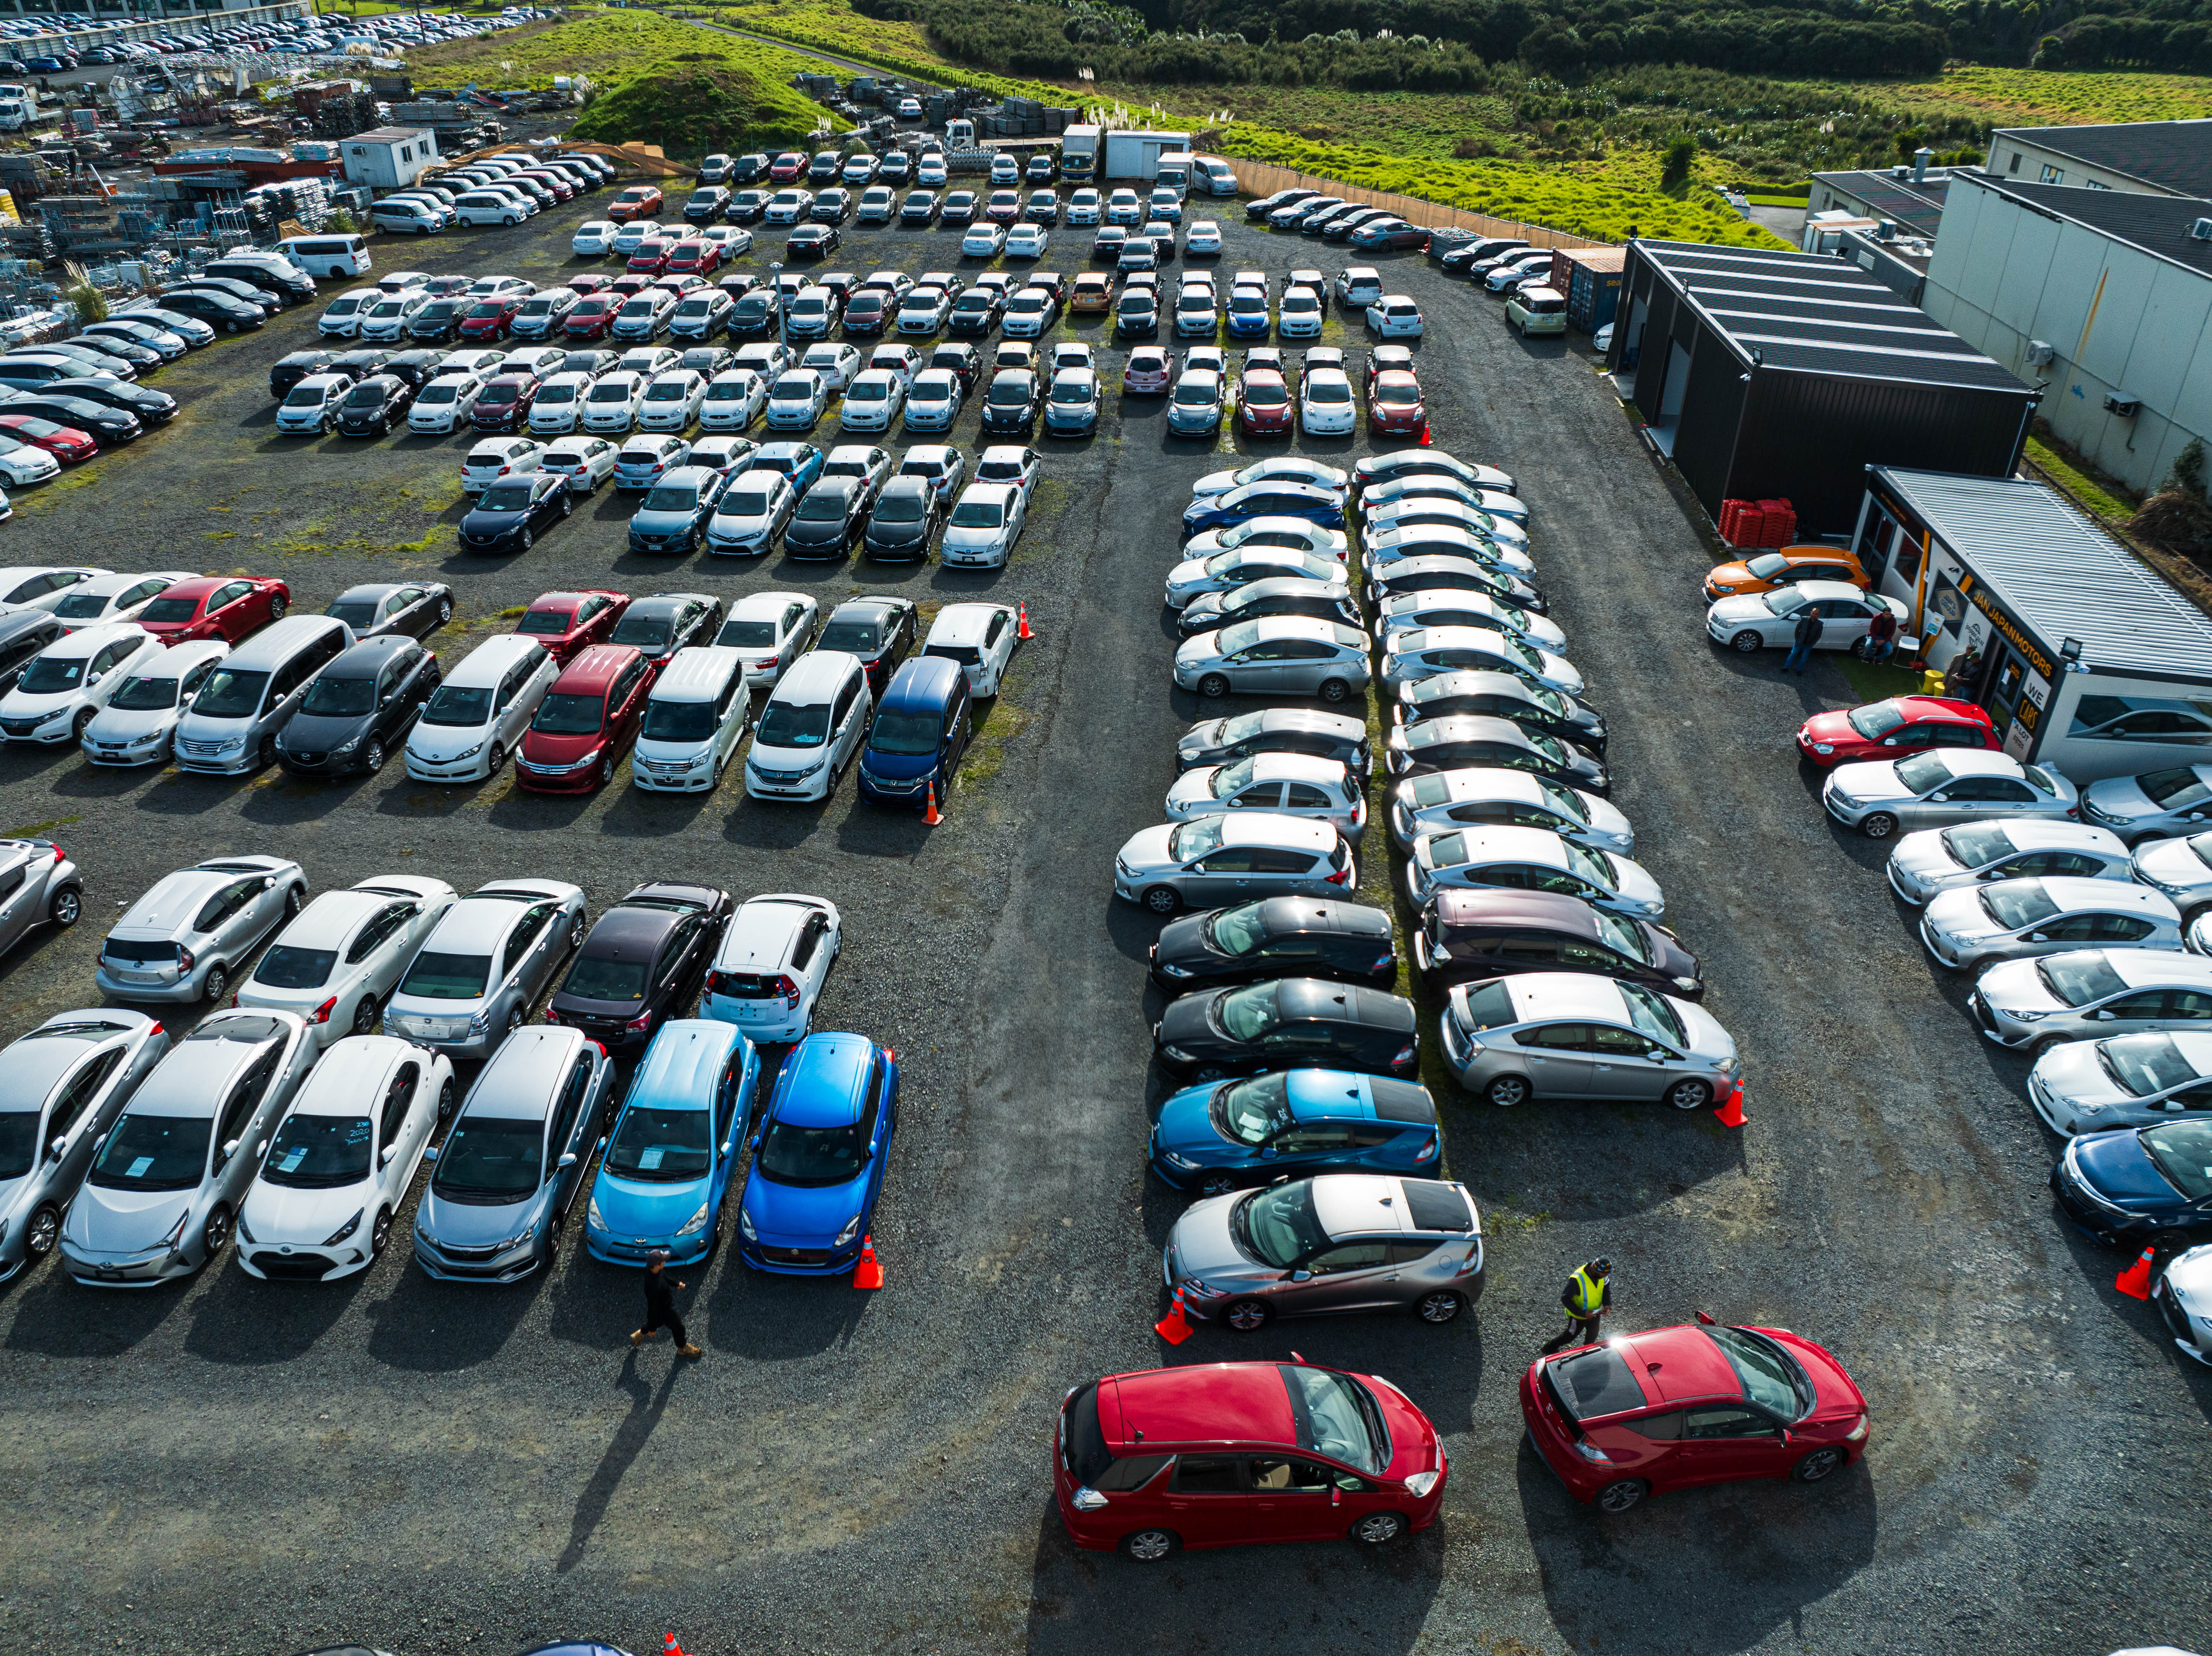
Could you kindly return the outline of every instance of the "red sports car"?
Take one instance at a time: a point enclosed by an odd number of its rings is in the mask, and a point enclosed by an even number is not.
[[[704,276],[717,269],[721,260],[721,245],[718,242],[690,240],[678,242],[672,247],[665,266],[665,273]]]
[[[1723,1325],[1702,1322],[1620,1337],[1538,1359],[1522,1377],[1519,1397],[1532,1441],[1549,1468],[1577,1499],[1613,1513],[1626,1512],[1650,1495],[1698,1485],[1762,1478],[1819,1483],[1861,1457],[1870,1429],[1865,1398],[1836,1358],[1812,1341],[1784,1330]]]
[[[1978,705],[1960,700],[1909,695],[1854,708],[1820,713],[1805,720],[1796,737],[1802,758],[1824,769],[1850,762],[1906,756],[1932,748],[1996,749],[2002,744],[1990,713]]]
[[[459,338],[470,343],[489,343],[505,337],[526,295],[510,294],[483,298],[472,304],[458,325]]]
[[[516,633],[532,637],[558,661],[565,663],[587,646],[604,642],[631,602],[628,595],[606,589],[548,592],[532,603],[517,624]]]
[[[1293,425],[1293,402],[1282,373],[1273,367],[1247,367],[1241,379],[1235,428],[1243,435],[1288,435]]]
[[[98,444],[89,434],[36,416],[22,415],[0,415],[0,429],[31,446],[45,450],[65,464],[88,459],[97,452]]]
[[[563,333],[571,339],[586,340],[600,338],[607,334],[623,300],[623,296],[599,294],[586,297],[569,311],[561,325]]]
[[[618,222],[641,218],[649,218],[661,210],[664,205],[663,193],[659,188],[647,185],[638,185],[624,189],[606,209],[609,218]]]
[[[137,617],[137,625],[167,645],[216,639],[235,646],[264,625],[283,617],[289,608],[290,591],[285,581],[271,578],[204,577],[177,582],[152,601]]]
[[[1424,397],[1418,380],[1411,372],[1389,370],[1375,376],[1370,389],[1368,415],[1370,430],[1376,434],[1418,435],[1427,423]]]

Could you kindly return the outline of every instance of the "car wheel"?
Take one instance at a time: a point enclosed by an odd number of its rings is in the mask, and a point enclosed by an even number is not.
[[[603,756],[599,768],[599,786],[606,786],[611,783],[615,776],[616,762],[611,755]],[[833,773],[832,784],[834,788],[835,777]]]
[[[1764,646],[1765,641],[1759,633],[1751,629],[1745,629],[1734,636],[1730,640],[1730,647],[1741,653],[1748,655],[1757,653]]]
[[[487,756],[486,780],[489,779],[497,775],[506,762],[507,752],[498,744],[494,743]]]
[[[356,1035],[363,1035],[374,1033],[378,1021],[379,1009],[376,996],[368,993],[356,1005],[350,1024],[350,1033]]]
[[[1438,1290],[1425,1295],[1416,1302],[1414,1309],[1420,1320],[1433,1325],[1439,1325],[1454,1321],[1466,1307],[1465,1297],[1453,1290]]]
[[[1875,812],[1863,819],[1859,825],[1860,832],[1868,838],[1879,840],[1890,837],[1897,829],[1898,821],[1894,816],[1885,812]]]
[[[372,1223],[369,1242],[369,1253],[372,1259],[380,1257],[387,1243],[392,1224],[391,1211],[380,1206]]]
[[[76,887],[68,887],[57,893],[49,904],[49,919],[57,926],[65,928],[74,925],[82,916],[82,893]]]
[[[382,742],[372,740],[364,753],[362,761],[364,770],[370,774],[375,774],[383,767],[386,755]]]
[[[33,1213],[25,1231],[25,1246],[27,1256],[33,1261],[45,1259],[54,1248],[58,1241],[60,1228],[60,1216],[58,1210],[51,1205],[43,1205]]]
[[[226,319],[224,325],[225,333],[234,334],[240,331],[240,325],[234,319]]]
[[[580,914],[572,924],[569,942],[569,949],[571,952],[580,949],[586,935],[583,917]]]
[[[1711,1105],[1713,1095],[1710,1084],[1699,1078],[1686,1077],[1673,1084],[1665,1094],[1666,1101],[1674,1108],[1686,1112],[1705,1108]]]
[[[232,1217],[227,1208],[219,1206],[210,1213],[204,1227],[203,1240],[203,1265],[211,1264],[228,1243],[234,1226]]]
[[[442,1083],[437,1104],[437,1119],[441,1123],[451,1119],[456,1103],[454,1082],[450,1077]]]
[[[1839,1447],[1829,1447],[1814,1450],[1801,1459],[1791,1470],[1791,1480],[1802,1483],[1818,1483],[1830,1477],[1844,1464],[1844,1453]]]
[[[1157,886],[1146,890],[1142,899],[1145,907],[1156,914],[1165,916],[1175,914],[1182,906],[1182,895],[1174,887]]]
[[[573,496],[568,491],[563,491],[561,499],[560,515],[564,519],[570,516],[574,508]]]
[[[1230,693],[1230,683],[1224,675],[1214,673],[1203,676],[1196,687],[1198,695],[1205,698],[1218,698]]]
[[[289,610],[289,598],[284,595],[279,594],[272,597],[270,606],[270,619],[272,623],[283,618]]]
[[[520,531],[519,541],[519,547],[521,551],[526,552],[532,549],[534,543],[533,531],[526,524]]]
[[[1197,1184],[1198,1193],[1204,1198],[1218,1198],[1234,1193],[1239,1187],[1238,1180],[1228,1173],[1216,1173],[1204,1176]]]
[[[1649,1493],[1649,1485],[1644,1479],[1628,1478],[1616,1481],[1601,1488],[1594,1502],[1605,1513],[1615,1514],[1626,1513],[1639,1504]]]
[[[1221,1313],[1222,1321],[1231,1329],[1242,1333],[1255,1332],[1264,1327],[1272,1319],[1272,1309],[1261,1300],[1246,1298],[1231,1301]]]
[[[1534,1094],[1527,1077],[1518,1075],[1504,1075],[1493,1078],[1484,1089],[1484,1097],[1493,1106],[1503,1108],[1516,1107],[1528,1101]]]
[[[204,1004],[211,1007],[218,1004],[228,986],[227,969],[220,961],[210,967],[203,981],[202,999]]]
[[[520,1007],[514,1007],[508,1013],[502,1033],[504,1036],[511,1036],[525,1026],[524,1010]]]
[[[1164,1560],[1181,1549],[1180,1538],[1169,1530],[1154,1528],[1138,1531],[1123,1537],[1120,1544],[1121,1553],[1134,1562],[1156,1563]]]
[[[503,226],[512,227],[519,221],[514,215],[509,215],[502,217],[501,221]]]
[[[1322,700],[1331,704],[1341,703],[1350,696],[1350,688],[1344,681],[1330,678],[1319,687],[1319,695]]]
[[[72,742],[82,743],[86,730],[97,714],[97,710],[90,707],[79,709],[72,723]]]
[[[301,887],[295,886],[288,889],[283,907],[283,920],[288,925],[300,914],[304,905],[304,898]]]
[[[1406,1532],[1407,1524],[1403,1515],[1395,1512],[1381,1512],[1368,1514],[1356,1522],[1350,1532],[1351,1538],[1369,1546],[1380,1547],[1395,1541]]]

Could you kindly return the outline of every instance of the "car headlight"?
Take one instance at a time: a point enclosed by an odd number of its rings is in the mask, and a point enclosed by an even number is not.
[[[740,1206],[739,1228],[742,1235],[748,1240],[758,1240],[757,1233],[749,1213]]]
[[[356,1232],[365,1213],[365,1209],[359,1210],[341,1227],[325,1240],[322,1246],[331,1247],[341,1244]]]
[[[1814,743],[1814,750],[1817,753],[1824,755],[1831,754],[1835,750],[1834,744],[1830,743]]]
[[[472,758],[482,752],[486,744],[484,740],[478,743],[453,756],[456,761]]]
[[[1175,1151],[1164,1149],[1161,1153],[1161,1159],[1168,1164],[1179,1169],[1188,1171],[1195,1170],[1200,1164]]]
[[[258,1240],[251,1234],[241,1209],[237,1222],[239,1238],[251,1246],[256,1244]],[[4,1240],[6,1228],[5,1222],[0,1222],[0,1240]]]
[[[821,771],[826,764],[826,755],[823,759],[819,760],[800,770],[798,773],[801,778],[809,777]]]
[[[862,1221],[860,1216],[857,1214],[842,1228],[832,1246],[841,1247],[849,1244],[860,1233]]]
[[[707,1204],[702,1203],[697,1210],[675,1234],[680,1236],[695,1234],[704,1230],[708,1223],[709,1209]]]
[[[1192,975],[1190,970],[1171,963],[1162,965],[1159,968],[1163,975],[1177,979],[1187,978]]]
[[[1717,1072],[1723,1075],[1733,1075],[1737,1070],[1740,1060],[1738,1057],[1733,1055],[1717,1062],[1713,1066]]]
[[[1417,1499],[1425,1497],[1435,1486],[1442,1475],[1440,1471],[1426,1471],[1409,1476],[1405,1481],[1406,1489]]]
[[[1697,990],[1699,986],[1698,980],[1687,977],[1677,976],[1672,979],[1673,983],[1680,989],[1686,992]],[[1432,951],[1441,955],[1443,950]]]
[[[242,750],[246,744],[246,738],[242,736],[228,739],[218,745],[217,751],[225,753]]]
[[[1108,1497],[1094,1489],[1085,1486],[1078,1489],[1071,1497],[1071,1505],[1079,1511],[1090,1512],[1102,1509],[1109,1505]]]
[[[362,738],[358,736],[342,745],[335,750],[338,755],[350,753],[359,746]]]
[[[1992,1012],[2002,1010],[2003,1016],[2014,1021],[2024,1022],[2035,1022],[2052,1015],[2049,1010],[2022,1010],[1998,1009],[1992,1007]]]
[[[1850,1431],[1846,1434],[1846,1441],[1855,1442],[1863,1441],[1869,1435],[1870,1423],[1869,1416],[1862,1412]]]
[[[1177,1062],[1188,1062],[1191,1057],[1187,1052],[1172,1044],[1163,1046],[1160,1050],[1163,1056]]]
[[[595,1194],[587,1200],[586,1216],[587,1225],[592,1229],[605,1231],[608,1227],[602,1213],[598,1206]]]

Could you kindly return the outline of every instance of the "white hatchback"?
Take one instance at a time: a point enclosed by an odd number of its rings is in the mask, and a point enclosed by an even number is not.
[[[0,701],[0,733],[7,742],[43,744],[77,743],[118,687],[135,671],[151,664],[164,653],[163,643],[132,622],[106,622],[67,634],[33,658]]]
[[[831,965],[842,948],[842,916],[828,900],[799,894],[768,894],[748,900],[730,919],[706,980],[699,1009],[701,1016],[737,1025],[754,1043],[797,1042],[810,1032],[813,1012]]]
[[[767,383],[763,376],[748,369],[732,367],[718,372],[708,382],[699,410],[699,423],[706,431],[738,432],[744,430],[760,413],[767,401]]]
[[[408,425],[410,431],[420,434],[450,434],[470,417],[485,381],[471,373],[438,376],[424,385],[409,410]]]
[[[603,257],[611,251],[613,243],[620,227],[611,221],[592,219],[580,225],[572,237],[572,253],[579,257]]]
[[[1014,607],[995,603],[975,602],[948,604],[939,610],[920,653],[950,659],[960,664],[972,696],[981,700],[998,695],[1019,638],[1019,617]]]
[[[541,463],[546,446],[526,437],[502,436],[485,439],[475,445],[464,462],[461,487],[465,494],[478,494],[500,477],[535,471]]]

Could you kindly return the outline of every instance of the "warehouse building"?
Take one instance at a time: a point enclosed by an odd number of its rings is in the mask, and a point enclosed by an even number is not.
[[[1951,179],[1954,173],[1977,170],[1931,167],[1928,163],[1930,152],[1923,148],[1911,166],[1900,164],[1886,170],[1856,170],[1814,174],[1808,189],[1808,222],[1828,214],[1894,223],[1902,234],[1929,240],[1936,234]]]
[[[1995,717],[2008,752],[2025,761],[2053,764],[2076,783],[2212,761],[2212,621],[2049,486],[2020,478],[1964,476],[1871,466],[1852,545],[1879,589],[1911,606],[1908,633],[1923,640],[1923,655],[1950,677],[1946,692],[1979,703]]]
[[[2038,392],[1928,317],[1873,275],[1844,260],[1791,252],[1641,240],[1631,245],[1608,364],[1622,397],[1639,411],[1651,444],[1667,456],[1716,522],[1725,499],[1789,499],[1803,537],[1848,535],[1857,519],[1868,464],[1906,463],[1960,473],[2005,476],[2016,468]]]
[[[2212,196],[2212,118],[2002,130],[1995,130],[1984,170],[1993,176],[2023,184],[2036,183],[2142,194],[2196,197]]]

